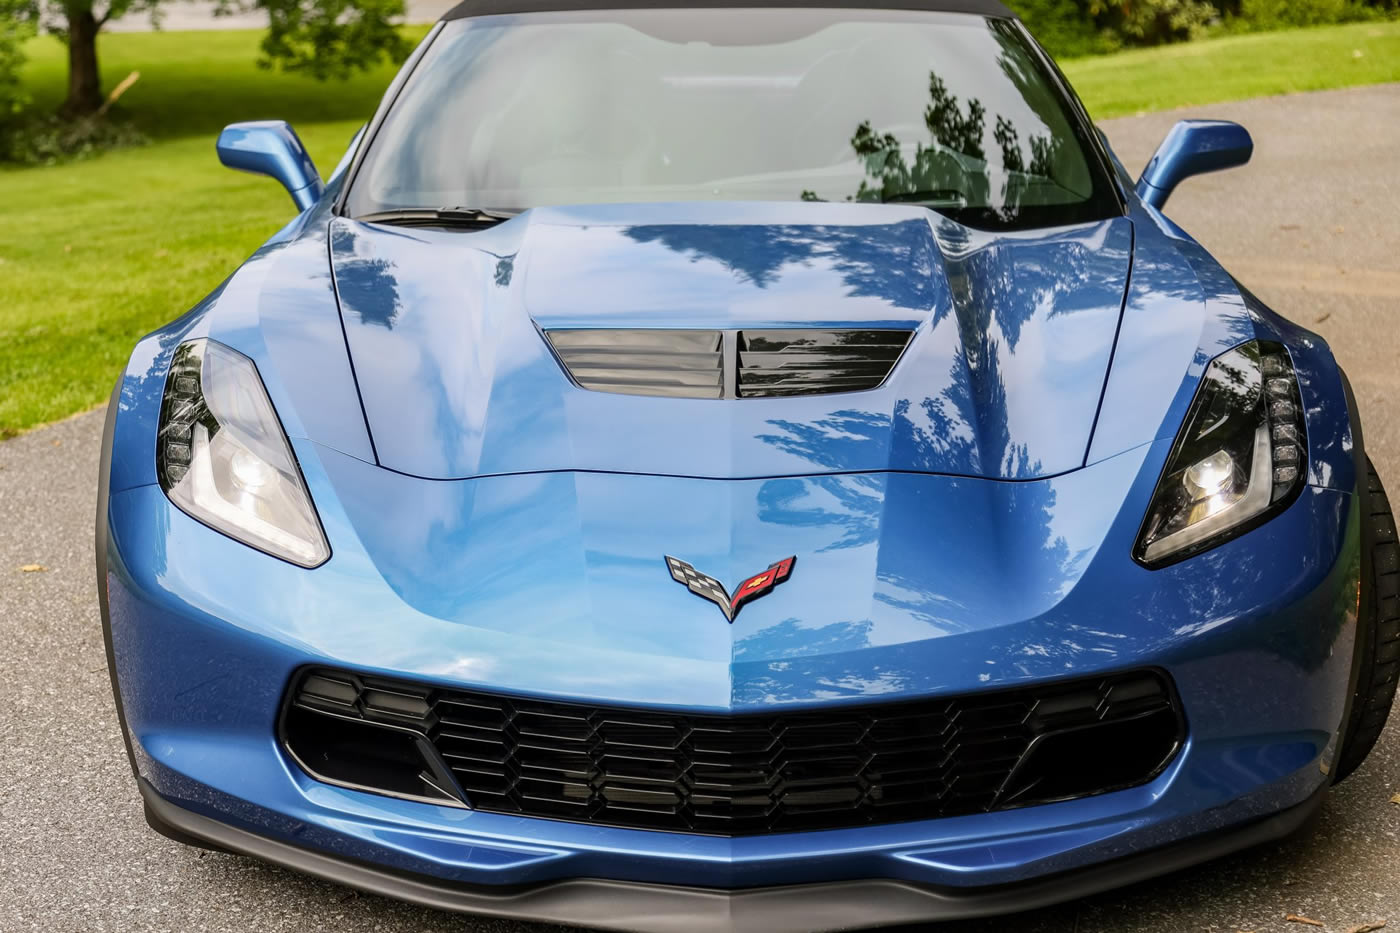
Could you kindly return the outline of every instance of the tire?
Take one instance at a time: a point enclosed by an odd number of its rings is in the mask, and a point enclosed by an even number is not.
[[[1368,458],[1367,463],[1367,496],[1360,509],[1363,521],[1362,539],[1368,565],[1363,568],[1362,617],[1358,633],[1357,650],[1361,652],[1361,661],[1351,716],[1336,773],[1336,780],[1341,781],[1357,769],[1373,749],[1384,728],[1395,697],[1400,673],[1400,546],[1395,519],[1379,477]]]

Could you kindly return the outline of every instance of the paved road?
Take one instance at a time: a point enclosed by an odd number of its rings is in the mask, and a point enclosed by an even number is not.
[[[528,930],[518,925],[471,921],[365,896],[241,858],[196,852],[148,833],[126,769],[108,688],[94,597],[90,538],[100,413],[91,413],[0,445],[0,748],[0,931],[298,931],[335,928],[336,933]],[[1175,199],[1174,214],[1270,303],[1324,334],[1350,372],[1364,410],[1370,449],[1395,489],[1400,487],[1400,225],[1392,214],[1400,200],[1400,85],[1207,108],[1195,114],[1237,118],[1251,125],[1260,144],[1256,163],[1246,170],[1188,183]],[[1330,797],[1314,832],[1158,881],[1029,916],[945,927],[945,933],[1222,933],[1308,930],[1283,920],[1291,912],[1318,919],[1335,933],[1384,917],[1400,930],[1400,807],[1388,801],[1400,791],[1400,721],[1393,721],[1372,761]],[[1142,164],[1175,115],[1155,115],[1107,125],[1130,167]],[[21,573],[20,565],[42,563],[48,572]]]

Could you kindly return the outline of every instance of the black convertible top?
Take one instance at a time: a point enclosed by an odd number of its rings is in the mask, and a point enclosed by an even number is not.
[[[1015,15],[999,0],[880,0],[876,2],[857,0],[676,0],[672,3],[665,0],[465,0],[442,16],[443,21],[471,17],[503,14],[613,9],[769,8],[848,8],[970,13],[986,16],[1011,18]]]

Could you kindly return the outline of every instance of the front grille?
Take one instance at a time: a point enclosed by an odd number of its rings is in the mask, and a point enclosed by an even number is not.
[[[296,760],[314,776],[334,783],[491,811],[619,826],[731,836],[868,825],[963,815],[1094,794],[1148,782],[1174,757],[1184,737],[1184,722],[1168,679],[1154,671],[939,699],[802,711],[725,715],[702,715],[536,701],[365,677],[339,671],[313,670],[294,681],[283,718],[283,742]]]

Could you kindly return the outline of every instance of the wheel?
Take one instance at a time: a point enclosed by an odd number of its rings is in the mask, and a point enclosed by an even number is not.
[[[1379,477],[1368,458],[1367,465],[1367,501],[1362,503],[1363,545],[1369,552],[1362,579],[1362,616],[1357,648],[1361,653],[1361,664],[1351,716],[1337,769],[1337,781],[1347,778],[1367,758],[1382,733],[1395,697],[1400,671],[1400,547],[1395,520]]]

